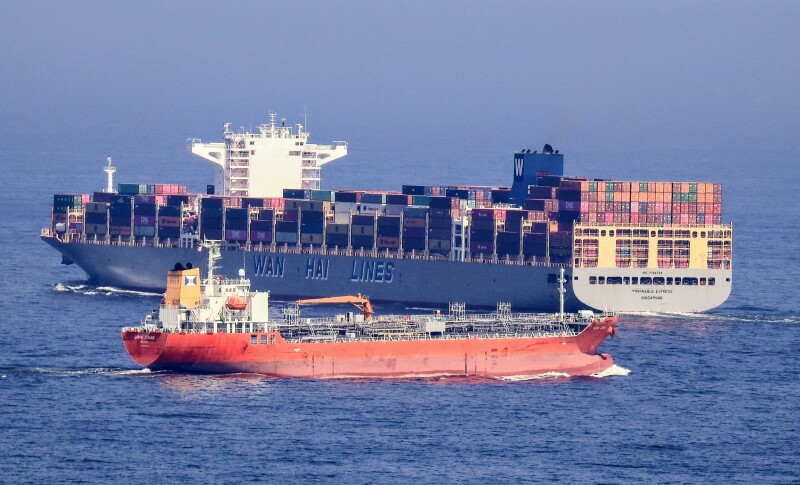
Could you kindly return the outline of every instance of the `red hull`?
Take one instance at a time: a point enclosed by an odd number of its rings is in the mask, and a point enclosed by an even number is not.
[[[284,377],[383,377],[441,375],[507,376],[518,375],[535,375],[551,372],[560,372],[575,376],[586,376],[600,372],[614,365],[611,356],[597,353],[597,348],[613,330],[618,317],[609,317],[593,323],[575,337],[513,338],[488,338],[335,342],[331,343],[288,343],[276,332],[202,334],[149,332],[124,329],[122,336],[124,347],[136,363],[153,370],[169,370],[212,373],[249,372]]]

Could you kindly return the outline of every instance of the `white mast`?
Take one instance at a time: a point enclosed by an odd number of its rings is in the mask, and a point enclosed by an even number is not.
[[[107,186],[104,192],[109,193],[114,193],[113,182],[113,175],[117,169],[112,166],[112,157],[108,155],[107,160],[107,166],[103,168],[107,175]]]

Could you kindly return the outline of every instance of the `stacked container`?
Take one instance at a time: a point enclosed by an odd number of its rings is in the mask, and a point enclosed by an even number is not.
[[[229,242],[242,243],[247,241],[248,236],[249,208],[237,208],[229,207],[225,209],[225,240]]]
[[[354,214],[351,218],[351,246],[355,249],[370,249],[374,248],[375,242],[375,215],[358,215]]]
[[[426,247],[426,235],[427,219],[429,210],[428,207],[406,207],[403,211],[402,246],[404,251],[424,251]],[[413,199],[418,196],[412,196]]]
[[[497,227],[500,222],[505,220],[505,211],[500,209],[483,209],[473,209],[470,213],[470,227],[469,231],[470,241],[470,251],[474,257],[495,254],[495,237],[497,233]]]
[[[105,236],[108,232],[108,212],[109,204],[104,202],[89,202],[84,205],[85,212],[84,214],[85,234],[88,236]]]
[[[181,205],[166,205],[158,208],[158,227],[157,234],[160,240],[164,241],[171,240],[176,240],[180,238],[182,209]]]
[[[260,209],[256,214],[256,219],[250,221],[250,242],[253,244],[272,244],[274,237],[274,233],[275,209]]]
[[[458,204],[458,199],[454,199],[450,197],[431,196],[430,199],[430,208],[428,222],[428,250],[432,252],[445,253],[449,253],[451,247],[453,224],[452,213],[451,213],[454,203]]]
[[[222,198],[212,197],[203,197],[200,202],[200,219],[199,224],[200,238],[204,240],[222,240],[223,236],[223,221],[224,211]]]
[[[109,235],[115,237],[130,237],[132,234],[133,212],[133,197],[121,195],[109,204]]]
[[[377,240],[376,245],[379,250],[382,249],[398,250],[400,246],[401,218],[400,216],[378,216],[377,221]]]

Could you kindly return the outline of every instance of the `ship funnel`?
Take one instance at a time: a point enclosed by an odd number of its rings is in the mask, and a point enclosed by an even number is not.
[[[164,306],[171,308],[177,308],[182,306],[189,309],[197,307],[200,303],[201,295],[201,284],[199,268],[184,269],[181,265],[181,269],[175,269],[168,272],[167,279],[167,287],[164,299]]]

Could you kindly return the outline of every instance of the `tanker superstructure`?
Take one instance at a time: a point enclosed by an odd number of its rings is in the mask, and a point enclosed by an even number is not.
[[[227,195],[190,194],[180,185],[119,184],[117,194],[56,195],[51,226],[43,230],[42,238],[62,253],[64,262],[78,264],[95,284],[127,288],[163,290],[163,268],[179,261],[202,265],[204,256],[195,250],[203,240],[223,240],[221,271],[233,277],[244,262],[254,288],[282,297],[321,297],[336,293],[369,294],[374,300],[440,305],[463,300],[474,306],[492,307],[501,299],[518,308],[552,312],[558,305],[558,272],[567,269],[567,309],[606,308],[622,311],[697,312],[720,306],[730,294],[732,281],[732,225],[722,223],[721,185],[702,182],[642,182],[595,180],[564,176],[563,156],[548,146],[541,152],[519,151],[513,157],[514,184],[510,187],[405,185],[397,192],[307,189],[319,183],[319,172],[305,171],[346,153],[346,142],[323,146],[307,145],[307,133],[298,128],[303,137],[275,125],[274,119],[256,135],[241,133],[234,136],[226,125],[224,144],[202,144],[194,140],[191,150],[221,160],[219,182]],[[280,152],[270,170],[291,172],[293,188],[283,188],[277,196],[274,187],[258,186],[252,176],[245,185],[229,152],[239,152],[240,144],[250,148],[247,163],[252,167],[261,153]],[[284,165],[293,156],[299,163]]]

